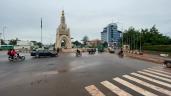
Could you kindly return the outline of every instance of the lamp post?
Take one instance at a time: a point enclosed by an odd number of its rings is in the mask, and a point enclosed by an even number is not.
[[[41,42],[43,46],[42,35],[43,23],[42,18],[41,17],[41,27],[40,25],[41,29]],[[42,47],[42,46],[41,45],[41,47]]]

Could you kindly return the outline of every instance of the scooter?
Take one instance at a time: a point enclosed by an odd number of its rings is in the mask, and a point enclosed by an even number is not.
[[[164,60],[163,65],[167,67],[165,68],[171,68],[171,60]]]
[[[9,56],[8,59],[10,61],[21,61],[25,60],[25,56],[21,56],[17,54],[17,56],[14,56],[12,59],[12,56]]]
[[[78,52],[76,52],[76,57],[78,57],[82,56],[82,54]]]
[[[124,57],[124,53],[123,52],[119,52],[118,55],[121,59],[122,58]]]

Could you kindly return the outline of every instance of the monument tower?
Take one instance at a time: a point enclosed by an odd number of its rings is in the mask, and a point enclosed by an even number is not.
[[[66,25],[64,12],[63,10],[62,13],[60,24],[57,29],[56,38],[55,48],[57,49],[58,48],[68,48],[66,49],[71,48],[72,48],[71,40],[70,31],[68,27],[67,29],[67,23]]]

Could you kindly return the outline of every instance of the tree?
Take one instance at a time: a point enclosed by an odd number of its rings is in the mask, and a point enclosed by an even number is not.
[[[123,40],[124,44],[126,44],[130,45],[130,47],[132,50],[137,49],[139,49],[141,43],[142,46],[161,45],[167,45],[171,44],[171,38],[167,36],[165,36],[159,32],[155,25],[150,28],[140,29],[142,30],[136,30],[135,28],[131,27],[127,30],[126,29],[123,35]]]
[[[17,45],[17,40],[13,39],[9,41],[9,45]]]
[[[37,45],[37,41],[29,41],[33,43],[33,45]]]
[[[106,41],[102,44],[104,48],[107,48],[108,47],[108,43]]]
[[[34,46],[39,46],[40,49],[43,45],[41,42],[34,41],[30,41],[32,42]]]
[[[5,41],[2,39],[0,40],[1,44],[2,45],[6,45]]]
[[[10,45],[17,45],[17,41],[21,41],[17,38],[15,39],[11,39],[9,42]]]
[[[37,44],[39,47],[40,49],[43,45],[41,42],[37,42]]]
[[[78,41],[74,41],[73,44],[78,47],[81,47],[83,45]]]
[[[88,45],[86,44],[89,40],[88,36],[84,36],[82,40],[84,45]]]

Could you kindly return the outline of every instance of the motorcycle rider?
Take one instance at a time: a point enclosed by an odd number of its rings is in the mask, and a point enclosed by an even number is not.
[[[121,48],[118,54],[119,56],[123,57],[124,55],[123,48]]]
[[[77,55],[81,55],[81,51],[77,49],[76,52]]]
[[[18,53],[14,50],[16,49],[12,49],[11,54],[12,59],[14,59],[14,58],[17,54]]]
[[[9,49],[7,53],[7,54],[10,58],[12,55],[11,53],[12,49]]]

